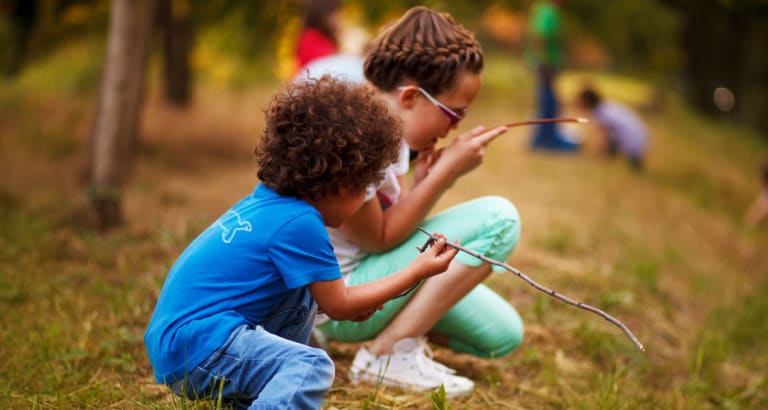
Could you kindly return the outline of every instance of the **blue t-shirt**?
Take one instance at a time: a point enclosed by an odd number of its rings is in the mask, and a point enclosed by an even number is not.
[[[223,215],[195,239],[180,256],[169,272],[144,337],[150,361],[154,369],[156,380],[161,383],[170,383],[181,378],[223,345],[233,330],[242,324],[260,324],[285,297],[288,291],[318,281],[334,280],[342,277],[322,217],[316,209],[301,199],[281,196],[262,184]]]

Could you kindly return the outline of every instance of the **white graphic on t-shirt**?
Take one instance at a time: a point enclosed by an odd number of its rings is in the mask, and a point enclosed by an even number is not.
[[[243,221],[237,212],[230,210],[225,213],[216,223],[222,230],[222,241],[225,243],[231,243],[238,231],[252,232],[252,224],[248,221]]]

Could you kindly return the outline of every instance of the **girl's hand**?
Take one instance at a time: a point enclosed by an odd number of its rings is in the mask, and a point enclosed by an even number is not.
[[[431,276],[444,272],[457,253],[458,249],[446,245],[446,240],[444,234],[434,233],[439,239],[430,246],[428,250],[420,254],[412,263],[416,269],[420,279],[425,279]]]
[[[421,151],[413,162],[412,165],[414,180],[414,186],[429,175],[431,168],[440,157],[442,153],[442,148],[436,151],[433,149]]]
[[[443,151],[439,158],[435,159],[432,167],[433,173],[439,169],[443,172],[450,172],[452,177],[456,179],[475,168],[481,163],[485,153],[485,150],[489,143],[499,136],[507,131],[507,126],[501,126],[488,130],[481,126],[479,126],[470,131],[460,135],[451,142]]]

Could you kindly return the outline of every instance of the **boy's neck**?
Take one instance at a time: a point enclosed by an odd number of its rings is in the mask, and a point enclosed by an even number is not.
[[[303,199],[309,204],[315,208],[320,213],[323,218],[324,224],[328,227],[337,228],[348,217],[355,213],[363,205],[365,193],[358,194],[352,194],[344,193],[329,195],[323,198],[317,200]]]

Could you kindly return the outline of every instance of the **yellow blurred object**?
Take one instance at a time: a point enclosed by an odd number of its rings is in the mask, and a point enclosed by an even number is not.
[[[301,26],[301,18],[297,16],[287,18],[283,27],[278,36],[276,51],[277,63],[275,66],[275,73],[278,79],[284,81],[292,78],[298,69],[296,57],[296,46]]]

